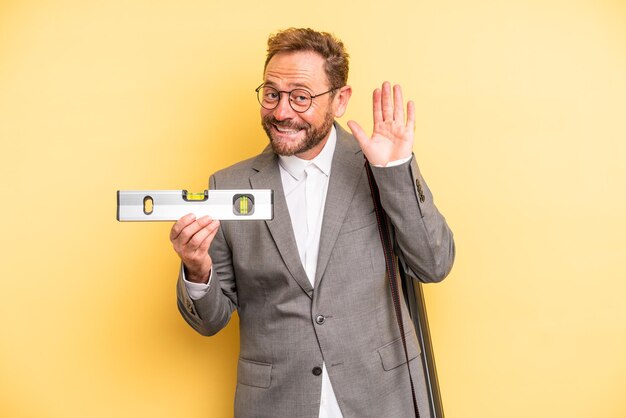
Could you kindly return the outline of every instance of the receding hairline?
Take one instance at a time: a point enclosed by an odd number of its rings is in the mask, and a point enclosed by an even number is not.
[[[329,82],[330,81],[326,70],[326,60],[323,55],[313,50],[296,50],[294,51],[281,51],[273,55],[270,60],[268,60],[264,67],[263,72],[263,77],[265,80],[267,73],[267,69],[271,61],[276,57],[293,56],[301,54],[304,55],[313,55],[319,58],[321,63],[320,69],[325,75]]]
[[[308,28],[296,28],[292,27],[270,35],[267,42],[268,49],[263,69],[263,78],[269,64],[274,57],[281,54],[312,53],[322,58],[323,62],[323,68],[330,86],[334,88],[338,88],[346,85],[348,77],[349,67],[349,56],[342,41],[334,33],[318,31]]]
[[[271,61],[273,59],[278,56],[292,55],[303,54],[309,54],[314,55],[322,59],[324,65],[327,59],[320,53],[312,49],[302,49],[300,50],[289,50],[279,51],[275,53],[270,57],[266,61],[264,67],[264,71],[266,70],[268,65]]]

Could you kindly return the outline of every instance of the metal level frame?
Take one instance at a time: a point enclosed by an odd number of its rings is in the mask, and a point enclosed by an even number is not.
[[[186,190],[153,190],[117,191],[117,221],[176,221],[187,214],[192,213],[199,217],[207,215],[219,220],[273,220],[273,191],[265,189],[257,189],[253,190],[206,190],[200,193],[190,193]]]

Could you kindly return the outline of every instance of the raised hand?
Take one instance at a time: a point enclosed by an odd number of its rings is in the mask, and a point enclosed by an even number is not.
[[[368,136],[356,121],[348,121],[348,126],[359,143],[364,154],[371,164],[384,166],[389,162],[411,157],[414,137],[415,115],[415,107],[412,101],[407,102],[407,117],[405,122],[404,104],[401,87],[397,84],[393,88],[393,98],[390,82],[384,82],[381,89],[375,89],[373,93],[373,118],[374,124],[372,136]]]

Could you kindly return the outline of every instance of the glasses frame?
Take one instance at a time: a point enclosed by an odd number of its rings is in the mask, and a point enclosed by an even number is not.
[[[289,100],[288,101],[291,108],[297,113],[304,113],[310,109],[313,103],[313,99],[332,92],[339,88],[333,88],[320,94],[314,95],[307,90],[303,88],[297,88],[290,91],[283,91],[279,90],[271,86],[267,86],[277,91],[276,92],[280,95],[278,99],[273,107],[268,107],[263,105],[263,101],[260,95],[260,90],[264,87],[266,83],[261,83],[255,90],[259,104],[264,108],[268,110],[272,110],[277,108],[282,98],[282,94],[286,93]],[[298,90],[306,92],[310,95],[310,102],[308,107],[304,110],[299,110],[295,109],[292,103],[291,97],[291,93]]]

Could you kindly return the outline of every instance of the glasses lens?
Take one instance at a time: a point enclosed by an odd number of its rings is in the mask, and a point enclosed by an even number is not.
[[[289,95],[291,105],[294,110],[298,112],[303,112],[309,109],[312,100],[311,95],[308,91],[299,89],[291,91],[290,96]]]
[[[267,86],[263,86],[262,88],[258,90],[257,94],[259,102],[262,106],[268,109],[272,109],[276,107],[280,99],[280,93],[276,89]]]

